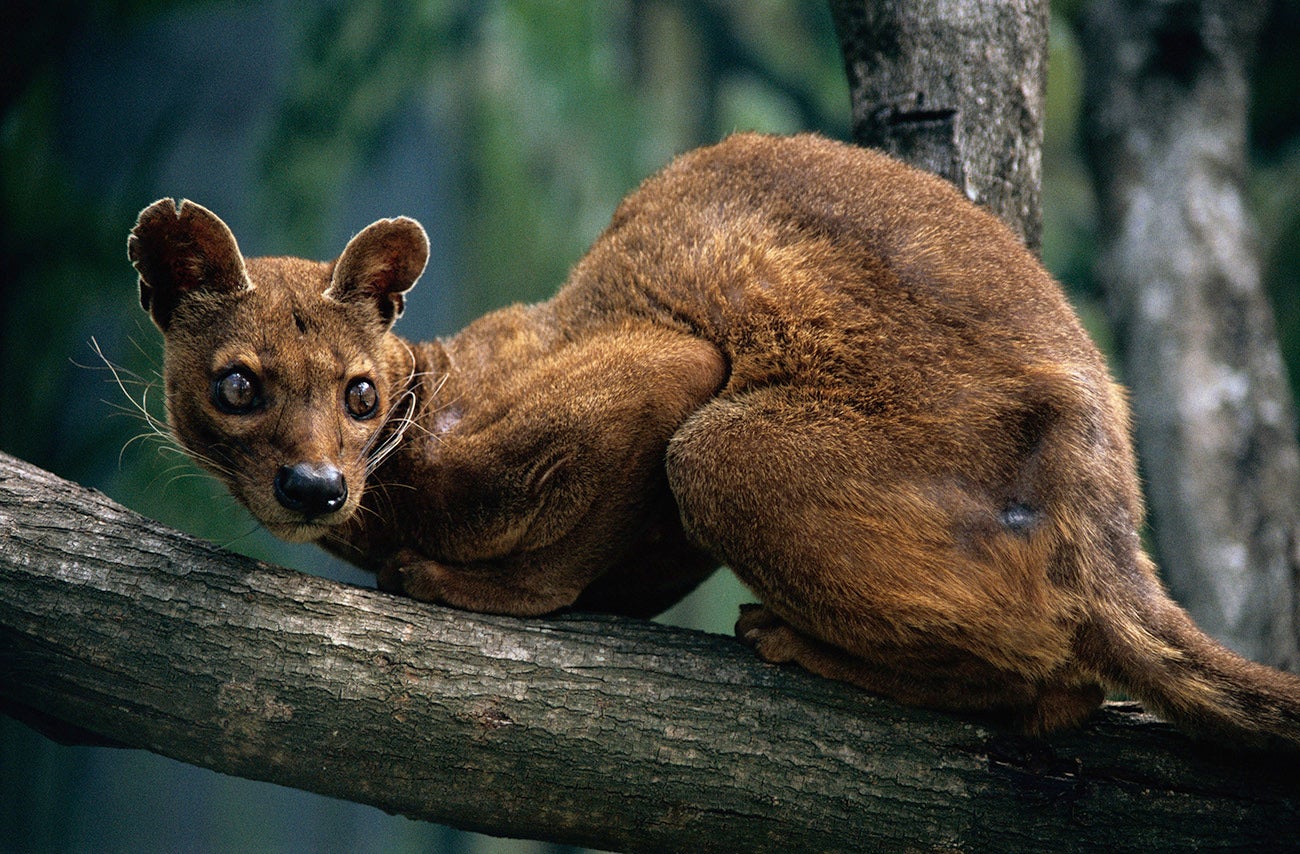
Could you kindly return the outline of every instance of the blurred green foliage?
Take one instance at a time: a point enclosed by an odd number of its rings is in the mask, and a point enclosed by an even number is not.
[[[107,493],[148,515],[261,557],[362,582],[309,546],[292,550],[272,540],[212,481],[150,434],[90,345],[92,338],[126,381],[126,391],[161,418],[159,337],[139,307],[124,240],[138,210],[161,195],[190,195],[225,217],[249,254],[334,255],[349,235],[379,215],[416,214],[434,237],[434,258],[398,331],[414,339],[447,333],[492,307],[547,297],[605,223],[620,197],[674,154],[742,129],[848,135],[849,100],[829,14],[822,0],[485,0],[381,0],[377,2],[24,2],[0,11],[0,370],[6,392],[0,411],[0,448]],[[119,834],[87,828],[145,798],[117,765],[101,773],[104,797],[86,795],[102,754],[17,746],[11,723],[0,734],[0,847],[83,848],[105,844],[144,847],[488,850],[484,842],[366,814],[332,812],[315,801],[289,801],[254,818],[228,785],[206,789],[206,814],[185,839],[147,834],[167,796]],[[1300,3],[1277,0],[1255,74],[1253,197],[1268,281],[1292,377],[1300,376],[1300,53]],[[1044,176],[1044,260],[1070,290],[1094,335],[1107,342],[1092,276],[1096,212],[1077,141],[1082,64],[1071,25],[1083,0],[1053,3]],[[670,619],[727,632],[741,591],[723,574]],[[152,773],[193,783],[185,772],[133,758]],[[333,821],[373,827],[371,839],[341,830],[322,832]],[[44,768],[34,785],[15,778],[31,767]]]

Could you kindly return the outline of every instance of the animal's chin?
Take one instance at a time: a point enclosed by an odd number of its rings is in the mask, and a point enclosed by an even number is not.
[[[350,518],[351,513],[341,512],[330,517],[292,520],[278,519],[263,519],[262,524],[277,538],[290,542],[299,543],[314,542]]]
[[[289,542],[300,543],[313,542],[326,534],[334,526],[317,522],[306,522],[289,524],[280,523],[274,524],[266,524],[267,529],[278,538]]]

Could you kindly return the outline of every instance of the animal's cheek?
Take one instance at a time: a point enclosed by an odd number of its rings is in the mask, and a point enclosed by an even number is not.
[[[215,419],[195,407],[181,412],[172,411],[169,418],[174,435],[195,462],[227,478],[249,466],[256,458],[254,447],[258,444],[255,430],[234,432],[223,422],[230,419]]]

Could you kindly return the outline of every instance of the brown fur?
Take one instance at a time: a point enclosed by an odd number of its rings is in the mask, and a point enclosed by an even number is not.
[[[1080,723],[1101,703],[1104,685],[1125,688],[1190,730],[1245,743],[1300,745],[1300,680],[1238,658],[1203,635],[1164,593],[1137,539],[1143,517],[1124,397],[1053,280],[1003,226],[941,181],[875,153],[811,137],[740,136],[681,157],[631,195],[552,301],[493,312],[448,340],[410,345],[388,331],[429,252],[423,233],[410,219],[379,221],[355,237],[335,263],[242,258],[225,224],[195,204],[162,200],[144,211],[130,241],[144,303],[166,335],[166,395],[175,436],[275,533],[320,544],[377,573],[382,587],[469,609],[532,616],[571,606],[650,615],[676,601],[723,561],[764,603],[743,612],[737,631],[768,661],[789,661],[913,704],[1000,714],[1033,732]],[[233,414],[214,404],[217,382],[232,365],[257,380],[256,409]],[[360,420],[347,407],[357,377],[377,388],[377,412]],[[324,471],[328,504],[308,489],[306,510],[281,494]]]

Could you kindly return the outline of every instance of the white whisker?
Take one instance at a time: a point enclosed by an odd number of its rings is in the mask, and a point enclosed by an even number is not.
[[[235,544],[247,539],[255,533],[262,526],[260,522],[254,520],[254,524],[243,533],[226,540],[218,545],[224,549],[229,549]]]
[[[412,368],[407,374],[402,392],[396,396],[383,422],[362,449],[362,456],[366,462],[365,469],[368,477],[401,446],[408,430],[415,428],[428,435],[428,431],[419,422],[423,420],[431,403],[447,380],[447,374],[443,375],[417,410],[417,404],[422,400],[417,390],[426,378],[432,376],[431,372],[417,372],[415,368],[417,361],[414,352],[406,345]]]
[[[91,337],[90,346],[112,376],[112,380],[122,392],[129,405],[106,402],[120,413],[142,420],[147,430],[127,441],[119,453],[119,466],[128,447],[140,439],[152,439],[158,442],[158,453],[179,454],[200,465],[228,476],[232,474],[227,466],[211,455],[196,452],[180,445],[165,420],[153,414],[149,407],[149,395],[162,383],[162,376],[155,371],[156,380],[148,380],[132,371],[114,364],[107,358],[97,340]],[[140,390],[138,400],[131,390],[132,385]],[[200,476],[198,472],[187,476]],[[91,369],[95,366],[81,366]],[[137,349],[144,350],[136,343]]]

